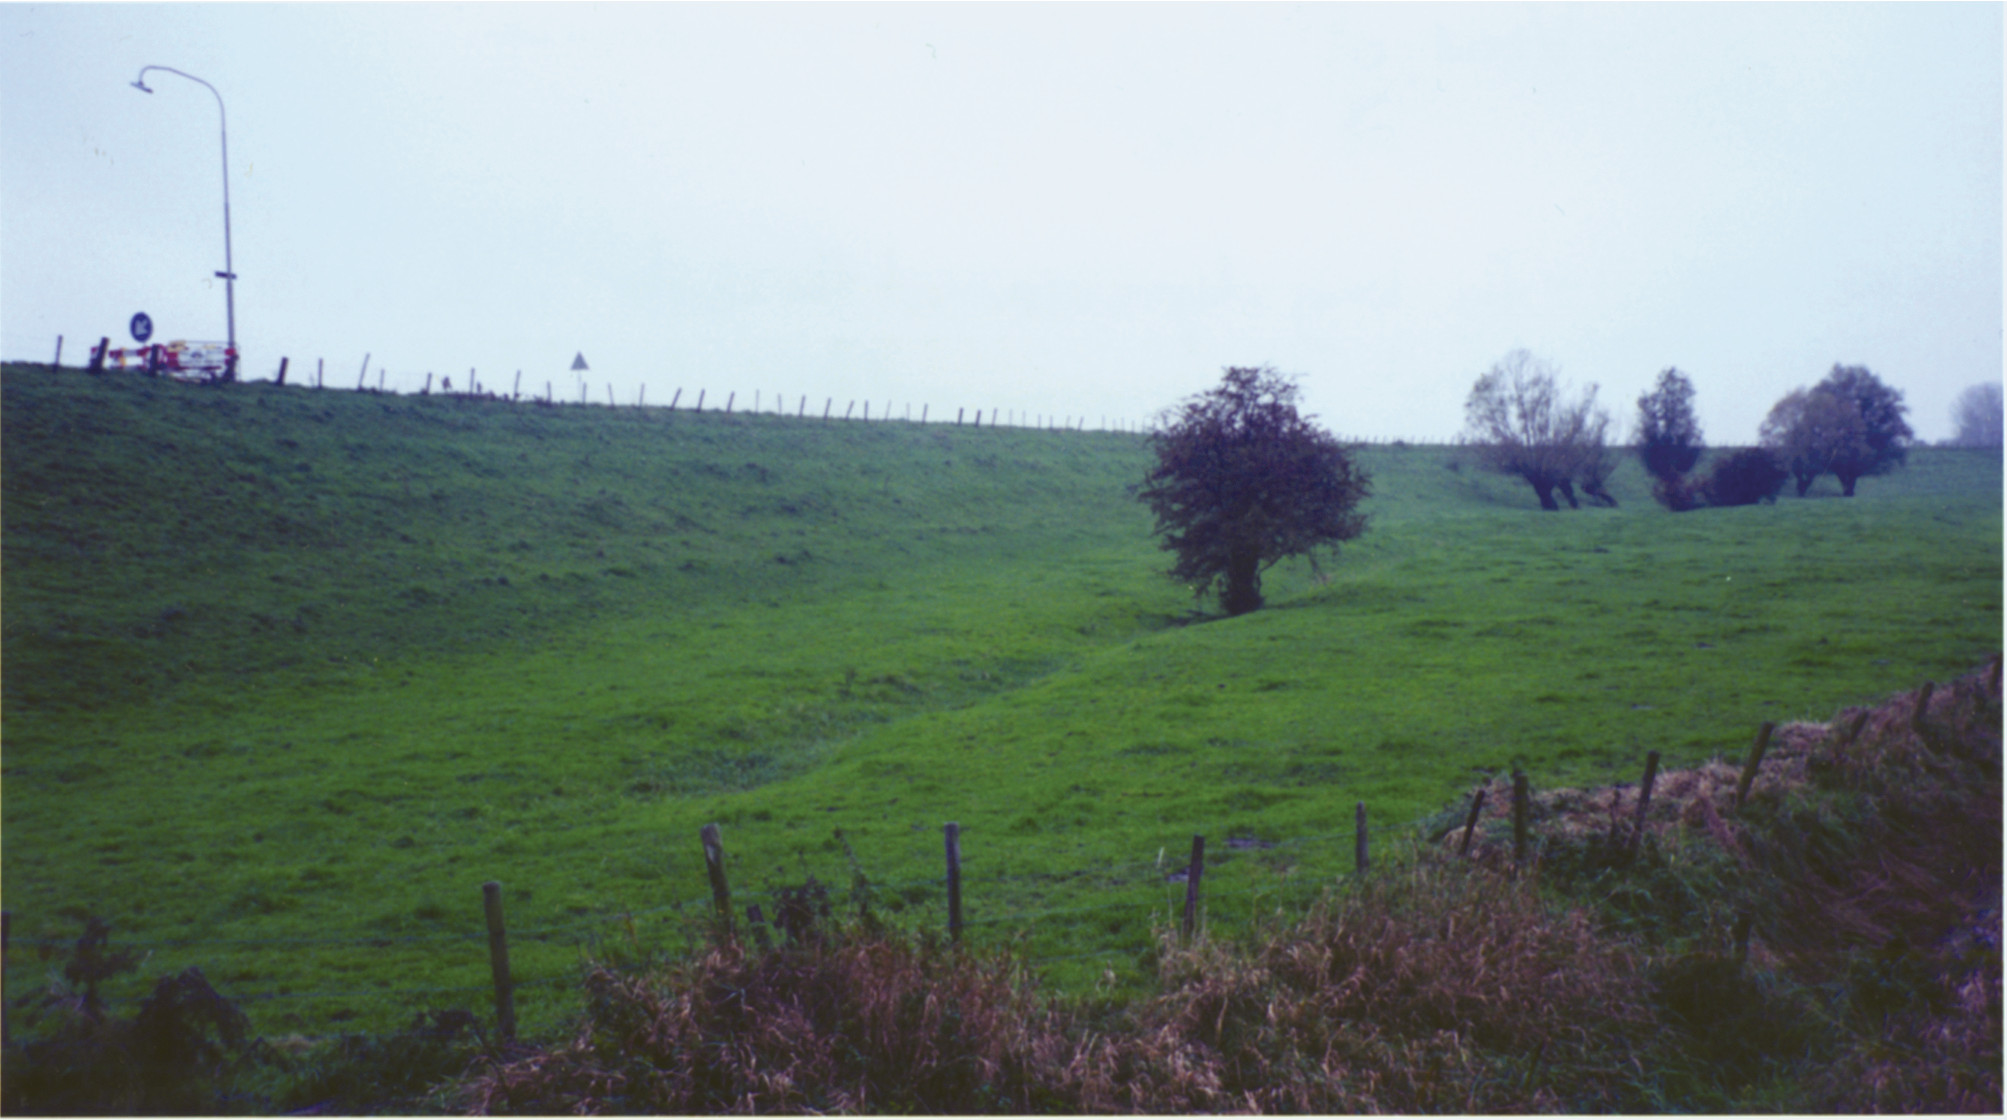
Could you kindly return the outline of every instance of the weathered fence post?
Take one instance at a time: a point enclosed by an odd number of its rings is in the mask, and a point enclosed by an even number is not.
[[[160,344],[154,344],[146,347],[146,360],[145,371],[148,376],[157,376],[159,371],[161,350]]]
[[[844,420],[849,420],[856,404],[854,399],[847,403],[846,412]]]
[[[731,413],[735,399],[735,391],[731,391],[728,395],[728,401],[724,411],[728,415]]]
[[[365,382],[367,369],[371,356],[367,351],[359,371],[358,387],[358,391],[362,390]]]
[[[1634,856],[1640,845],[1646,828],[1646,816],[1660,760],[1660,753],[1656,750],[1648,752],[1645,772],[1641,783],[1635,825],[1628,846],[1629,855]]]
[[[103,371],[107,353],[109,348],[109,337],[102,337],[93,351],[88,370],[93,373],[99,373]]]
[[[1362,801],[1355,805],[1355,871],[1359,874],[1365,874],[1369,867],[1369,839],[1366,804]]]
[[[747,916],[758,947],[763,952],[769,951],[773,947],[761,908],[757,903],[748,905]]]
[[[679,387],[672,396],[672,399],[668,407],[669,411],[674,411],[680,399],[681,388]]]
[[[833,397],[826,399],[825,409],[822,418],[825,422],[829,418],[833,402]]]
[[[923,402],[923,408],[921,420],[920,422],[924,425],[927,421],[928,409],[928,405]]]
[[[497,881],[483,883],[482,891],[489,942],[489,951],[499,1033],[504,1040],[512,1040],[515,1035],[515,1017],[501,896],[502,885]]]
[[[290,359],[282,356],[281,364],[277,373],[276,384],[280,386],[284,386]]]
[[[705,390],[700,388],[700,392],[695,406],[694,411],[701,412],[705,394]]]
[[[317,357],[317,364],[315,388],[318,389],[322,388],[324,384],[324,359]]]
[[[1737,785],[1733,801],[1733,808],[1739,810],[1746,798],[1749,789],[1756,775],[1776,724],[1772,721],[1764,721],[1760,728]]]
[[[868,397],[864,402],[862,421],[868,423],[869,421],[869,402]]]
[[[805,418],[806,399],[806,394],[802,394],[798,410],[798,418]]]
[[[640,387],[637,394],[637,408],[645,408],[645,391],[646,387],[644,382]]]
[[[1513,801],[1512,810],[1514,841],[1514,864],[1524,863],[1528,831],[1529,795],[1529,783],[1525,774],[1515,766],[1513,773]]]
[[[732,919],[729,893],[725,871],[720,828],[716,823],[704,825],[700,831],[707,871],[719,920],[728,937],[732,931]]]
[[[956,426],[961,426],[963,419],[963,414],[965,410],[965,406],[963,407],[958,407],[957,417]]]
[[[1486,797],[1486,792],[1485,788],[1479,788],[1474,795],[1467,819],[1460,847],[1459,854],[1467,854],[1471,843],[1473,834],[1481,813]]]
[[[1182,926],[1184,939],[1190,942],[1195,928],[1203,867],[1204,841],[1203,835],[1194,835],[1190,862],[1187,869],[1185,906]]]
[[[948,925],[949,936],[952,942],[959,942],[963,925],[959,842],[959,823],[950,821],[944,827],[945,851],[947,875]]]
[[[511,397],[512,401],[516,401],[520,400],[520,387],[522,375],[522,371],[520,369],[516,371]]]
[[[63,335],[59,334],[56,341],[54,361],[52,365],[59,368],[61,365],[61,360],[63,345]]]

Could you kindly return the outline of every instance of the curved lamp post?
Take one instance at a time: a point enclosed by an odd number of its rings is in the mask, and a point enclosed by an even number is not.
[[[227,140],[227,117],[220,94],[209,82],[170,67],[151,65],[142,68],[137,79],[130,85],[148,94],[155,92],[143,83],[148,71],[160,70],[186,78],[207,88],[217,100],[222,139],[223,200],[225,247],[225,269],[214,274],[226,280],[226,312],[228,333],[225,380],[235,380],[238,359],[234,325],[234,282],[236,278],[232,262],[231,248]]]

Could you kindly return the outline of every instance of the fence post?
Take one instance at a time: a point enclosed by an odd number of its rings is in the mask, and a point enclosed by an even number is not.
[[[1911,717],[1911,729],[1919,734],[1923,732],[1928,705],[1933,695],[1935,687],[1935,682],[1927,680],[1919,691]]]
[[[771,950],[772,944],[761,908],[758,903],[748,905],[747,915],[749,923],[759,948],[763,952]]]
[[[868,397],[864,402],[862,421],[868,423],[869,421],[869,402]]]
[[[324,381],[324,359],[317,357],[317,367],[315,388],[318,389],[322,388]]]
[[[88,370],[93,373],[102,373],[109,345],[109,337],[102,337],[93,351]]]
[[[281,364],[279,368],[276,380],[276,384],[280,386],[284,386],[290,359],[282,356]]]
[[[716,823],[704,825],[700,832],[700,839],[703,846],[707,872],[719,921],[728,937],[732,931],[732,919],[729,893],[725,871],[720,828]]]
[[[700,392],[694,411],[701,412],[705,394],[705,390],[700,388]]]
[[[511,399],[514,401],[520,399],[520,387],[522,372],[520,369],[516,371]]]
[[[681,388],[679,387],[675,392],[668,407],[669,411],[674,411],[677,403],[680,399]]]
[[[920,422],[924,425],[927,421],[928,409],[928,405],[923,402],[923,408],[921,420]]]
[[[483,884],[482,890],[489,942],[489,950],[499,1032],[504,1040],[513,1040],[516,1027],[501,896],[502,885],[497,881],[490,881]]]
[[[1526,775],[1515,766],[1513,774],[1513,800],[1514,860],[1515,864],[1524,862],[1528,831],[1529,785]]]
[[[728,401],[724,411],[728,416],[731,412],[735,398],[735,391],[731,391],[728,395]]]
[[[1645,772],[1640,789],[1640,794],[1636,811],[1636,821],[1628,847],[1630,856],[1634,856],[1641,843],[1646,825],[1646,816],[1660,760],[1660,753],[1656,750],[1648,752]]]
[[[1194,835],[1190,862],[1187,870],[1185,907],[1183,917],[1183,934],[1188,943],[1191,939],[1195,927],[1201,879],[1203,870],[1204,840],[1203,835]]]
[[[60,368],[63,345],[63,336],[59,334],[56,341],[55,354],[53,366]]]
[[[1465,826],[1460,848],[1459,854],[1467,854],[1475,828],[1478,822],[1486,797],[1486,790],[1480,787],[1474,795]]]
[[[1355,872],[1363,875],[1369,869],[1369,839],[1366,804],[1362,801],[1355,805]]]
[[[826,399],[825,409],[822,418],[825,421],[829,419],[830,414],[833,403],[833,397]]]
[[[1733,808],[1739,811],[1755,777],[1776,725],[1771,721],[1765,721],[1760,728],[1741,775],[1734,795]]]
[[[366,377],[367,368],[371,355],[366,351],[359,374],[358,385],[358,392],[363,389]]]
[[[800,404],[798,408],[798,418],[805,418],[806,399],[807,400],[805,393],[801,397]]]
[[[948,926],[949,935],[952,942],[959,942],[963,925],[959,840],[959,823],[950,821],[944,827],[945,851],[947,874]]]
[[[963,407],[958,407],[956,426],[961,426],[963,419],[963,414],[965,410],[965,406]]]

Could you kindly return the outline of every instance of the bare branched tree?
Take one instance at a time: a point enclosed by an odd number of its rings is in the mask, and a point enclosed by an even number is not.
[[[1981,383],[1964,390],[1953,405],[1953,418],[1956,431],[1954,444],[1967,447],[2001,447],[2003,443],[2003,405],[2002,386],[1998,383]]]
[[[1603,484],[1613,465],[1607,453],[1608,413],[1595,405],[1596,386],[1590,384],[1579,398],[1570,399],[1559,385],[1553,368],[1523,349],[1510,352],[1477,380],[1466,403],[1466,435],[1490,470],[1520,477],[1533,488],[1543,510],[1558,510],[1557,491],[1574,507],[1578,505],[1574,491],[1578,482],[1589,495],[1614,506]]]

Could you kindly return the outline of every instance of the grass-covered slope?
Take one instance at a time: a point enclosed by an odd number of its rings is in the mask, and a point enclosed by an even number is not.
[[[196,963],[270,1028],[403,1024],[416,1006],[484,1006],[479,883],[504,881],[527,1023],[546,1023],[569,1003],[579,941],[656,940],[708,897],[696,828],[720,821],[742,903],[770,884],[851,880],[850,852],[895,921],[941,923],[941,823],[961,822],[972,938],[1019,937],[1060,983],[1139,974],[1135,960],[1182,886],[1165,881],[1195,833],[1209,836],[1208,912],[1226,925],[1304,897],[1350,867],[1352,806],[1362,801],[1383,838],[1517,759],[1545,786],[1634,778],[1647,749],[1679,764],[1741,749],[1760,720],[1812,716],[1979,664],[2001,641],[2000,463],[1997,456],[1920,449],[1902,473],[1771,507],[1664,514],[1630,463],[1612,481],[1622,507],[1542,515],[1528,492],[1440,448],[1368,448],[1373,526],[1318,583],[1296,562],[1269,573],[1270,610],[1197,624],[1128,492],[1148,454],[1136,437],[507,404],[244,385],[217,389],[10,365],[2,372],[5,890],[18,942],[75,937],[77,912],[105,914],[121,939],[153,948],[155,972]]]

